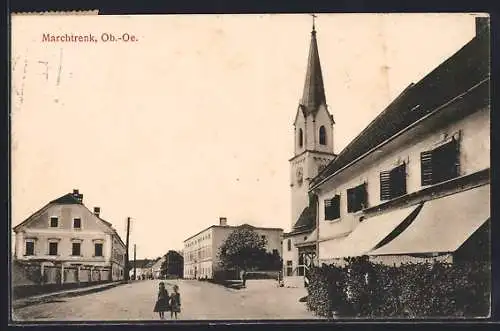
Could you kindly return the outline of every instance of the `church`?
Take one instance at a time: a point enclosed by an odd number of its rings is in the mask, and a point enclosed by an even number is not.
[[[335,122],[327,106],[314,24],[311,34],[311,41],[303,94],[295,116],[294,125],[295,144],[293,156],[290,160],[290,179],[292,208],[291,231],[283,235],[283,273],[286,286],[308,286],[307,272],[313,265],[328,264],[342,264],[347,257],[367,256],[373,261],[390,265],[431,260],[443,260],[450,263],[463,260],[490,261],[490,73],[489,24],[488,18],[476,17],[476,35],[459,50],[416,83],[412,83],[395,99],[336,156],[334,152],[333,130]]]
[[[315,28],[313,23],[307,67],[302,99],[297,108],[294,123],[294,156],[289,160],[291,173],[290,181],[292,205],[292,231],[283,235],[283,259],[285,279],[295,279],[300,283],[308,265],[311,265],[316,257],[316,242],[317,238],[316,225],[318,202],[314,194],[309,193],[310,182],[335,158],[333,133],[334,127],[334,119],[327,106]]]

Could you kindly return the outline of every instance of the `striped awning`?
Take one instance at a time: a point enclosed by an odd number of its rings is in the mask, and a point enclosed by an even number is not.
[[[372,251],[367,255],[390,255],[424,253],[439,253],[454,252],[477,230],[490,218],[490,185],[488,184],[457,193],[425,202],[421,211],[413,222],[400,234],[386,244]]]
[[[348,235],[341,239],[332,240],[320,242],[319,249],[319,259],[340,258],[353,257],[365,255],[372,250],[383,240],[397,228],[400,224],[409,219],[413,219],[420,209],[420,205],[414,205],[414,206],[398,209],[368,218],[358,224],[354,230]]]

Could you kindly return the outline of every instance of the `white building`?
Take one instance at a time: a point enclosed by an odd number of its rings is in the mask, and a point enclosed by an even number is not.
[[[269,253],[276,251],[281,257],[281,245],[283,230],[279,228],[272,228],[256,227],[246,224],[235,226],[227,225],[227,218],[220,218],[219,225],[213,225],[188,238],[184,242],[184,266],[183,270],[184,274],[184,278],[191,279],[205,278],[209,279],[213,278],[214,274],[219,269],[219,260],[217,256],[219,247],[222,245],[231,232],[240,227],[246,227],[250,228],[267,240],[266,248]]]
[[[67,266],[85,266],[109,269],[113,280],[124,279],[125,255],[125,245],[116,231],[110,223],[100,217],[100,207],[95,207],[93,213],[83,203],[83,196],[78,190],[74,191],[50,202],[14,228],[15,236],[15,260],[24,262],[39,263],[44,266],[62,265]]]

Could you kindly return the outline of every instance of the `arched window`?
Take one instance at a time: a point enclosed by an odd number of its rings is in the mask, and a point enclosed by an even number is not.
[[[321,126],[319,130],[319,143],[322,145],[326,145],[326,130],[324,126]]]
[[[303,130],[301,129],[299,129],[298,139],[299,147],[303,147]]]

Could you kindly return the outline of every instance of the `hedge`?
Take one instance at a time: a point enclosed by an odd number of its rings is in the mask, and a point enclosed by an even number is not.
[[[319,316],[328,317],[338,316],[343,317],[372,318],[475,317],[488,317],[490,310],[490,281],[491,275],[490,264],[482,262],[466,262],[450,264],[443,262],[407,263],[397,267],[369,262],[367,258],[347,259],[344,267],[325,265],[311,269],[309,277],[307,308]]]

